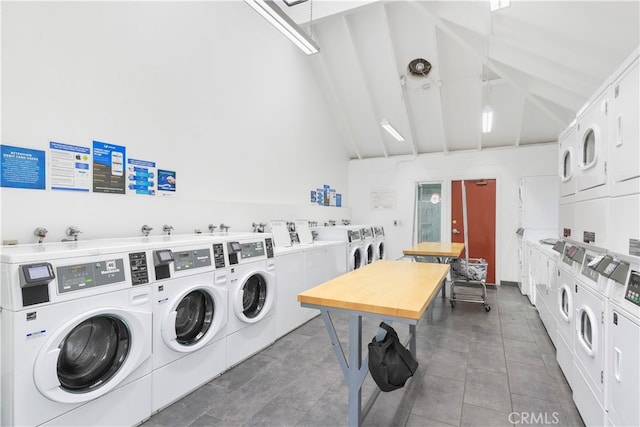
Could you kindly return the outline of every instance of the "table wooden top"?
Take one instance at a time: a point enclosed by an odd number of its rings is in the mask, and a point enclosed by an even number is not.
[[[380,260],[340,276],[313,288],[298,294],[298,302],[323,306],[419,320],[438,291],[449,269],[449,264],[424,263],[389,260]]]
[[[416,245],[415,245],[408,249],[403,250],[403,255],[424,256],[436,256],[459,257],[464,249],[465,247],[464,243],[429,242],[422,242]]]

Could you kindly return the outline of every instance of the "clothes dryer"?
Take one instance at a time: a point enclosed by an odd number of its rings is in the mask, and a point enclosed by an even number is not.
[[[346,268],[347,272],[355,270],[365,265],[363,244],[361,231],[359,227],[353,226],[330,226],[326,227],[316,227],[312,229],[317,233],[316,241],[338,241],[347,243],[345,249]]]
[[[574,372],[573,399],[586,425],[604,425],[605,419],[604,386],[605,356],[604,351],[606,335],[603,321],[608,303],[607,287],[609,280],[598,272],[594,263],[598,254],[591,250],[586,250],[584,255],[580,273],[576,279],[574,305],[575,303]]]
[[[575,326],[574,299],[576,285],[573,267],[574,260],[570,257],[578,250],[577,246],[566,243],[561,258],[558,263],[558,267],[557,272],[558,294],[556,306],[558,323],[558,330],[556,344],[556,353],[557,361],[569,385],[573,388],[574,384],[573,371],[574,373],[573,361],[575,353],[574,346],[575,335],[574,330]]]
[[[577,178],[577,184],[576,201],[585,200],[608,196],[607,167],[606,168],[609,140],[609,124],[610,96],[608,88],[610,82],[608,80],[578,113],[576,126],[578,143],[578,167],[580,172]]]
[[[229,315],[227,343],[227,363],[229,367],[233,366],[253,355],[273,343],[276,339],[276,264],[274,258],[274,249],[271,235],[263,234],[258,236],[236,239],[232,237],[226,241],[230,268],[229,285]]]
[[[605,378],[606,402],[607,414],[606,423],[611,426],[635,426],[640,425],[640,366],[638,362],[640,358],[640,260],[636,258],[619,256],[629,264],[627,275],[620,281],[613,281],[606,321],[607,331],[607,342],[606,346],[607,360],[607,368]]]
[[[579,173],[577,157],[577,133],[576,124],[574,121],[559,137],[559,155],[560,189],[560,205],[569,204],[574,201],[577,188],[577,177]]]
[[[132,246],[85,241],[2,247],[2,355],[1,359],[2,395],[2,425],[137,425],[151,416],[151,366],[152,308],[146,252]]]
[[[227,364],[226,326],[228,319],[228,295],[227,282],[229,274],[226,263],[223,241],[219,238],[211,237],[169,242],[163,242],[152,249],[155,277],[153,285],[153,376],[152,411],[156,412],[182,397],[226,370]]]

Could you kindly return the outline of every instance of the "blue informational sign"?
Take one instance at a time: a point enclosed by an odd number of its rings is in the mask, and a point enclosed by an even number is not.
[[[127,159],[127,190],[129,194],[142,195],[148,195],[152,196],[156,194],[157,174],[155,162],[133,159]]]
[[[126,147],[115,145],[97,141],[93,141],[93,164],[94,168],[93,179],[93,192],[106,193],[125,194],[125,177],[124,168],[126,157]]]
[[[0,167],[0,185],[3,187],[9,187],[29,189],[40,189],[44,190],[46,186],[46,168],[45,151],[5,145],[0,145],[0,152],[1,156]]]
[[[176,192],[176,171],[171,171],[158,169],[158,192],[165,192],[161,195],[170,195]]]
[[[60,190],[89,192],[91,188],[91,163],[90,148],[51,141],[49,146],[50,160],[49,164],[50,186],[51,190]]]
[[[337,193],[336,196],[336,207],[341,207],[342,205],[342,195],[339,193]]]

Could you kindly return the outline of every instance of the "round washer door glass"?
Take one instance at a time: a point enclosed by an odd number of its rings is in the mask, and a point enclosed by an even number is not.
[[[57,362],[57,374],[61,387],[66,390],[77,393],[92,391],[108,382],[118,371],[123,365],[129,353],[131,346],[131,335],[125,323],[118,318],[106,315],[102,315],[87,319],[72,329],[59,346],[60,350]]]
[[[260,274],[252,274],[245,282],[242,289],[243,293],[242,299],[243,307],[243,314],[250,319],[257,317],[261,313],[264,308],[267,296],[267,283],[265,278]]]
[[[353,268],[354,270],[360,268],[362,263],[362,255],[360,250],[358,249],[354,251],[353,256]]]
[[[185,296],[180,302],[176,310],[175,330],[176,334],[176,339],[178,343],[189,346],[195,344],[205,336],[212,324],[214,316],[215,304],[210,294],[202,290],[194,290]]]

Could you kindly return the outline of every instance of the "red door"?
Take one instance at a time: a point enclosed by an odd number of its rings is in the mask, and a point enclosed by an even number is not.
[[[467,202],[467,226],[469,258],[484,258],[488,263],[486,283],[495,283],[495,262],[496,208],[496,179],[482,179],[480,180],[464,180],[465,185]],[[451,242],[464,242],[464,237],[462,193],[462,181],[452,181],[452,204],[451,208],[452,216],[452,228]],[[465,252],[461,255],[465,257]]]

